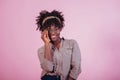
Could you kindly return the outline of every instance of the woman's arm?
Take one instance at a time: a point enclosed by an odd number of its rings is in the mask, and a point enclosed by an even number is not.
[[[73,41],[73,49],[72,53],[71,66],[70,75],[69,73],[70,78],[69,76],[70,79],[70,80],[74,80],[77,79],[77,78],[81,72],[81,55],[80,50],[78,44],[74,39]],[[74,79],[71,79],[72,78]]]
[[[50,40],[48,36],[48,32],[49,31],[45,30],[40,34],[42,34],[41,37],[44,42],[44,47],[39,49],[38,51],[38,55],[41,65],[42,69],[46,70],[47,71],[52,71],[53,69],[53,64],[52,60],[53,62],[53,58],[51,54]]]

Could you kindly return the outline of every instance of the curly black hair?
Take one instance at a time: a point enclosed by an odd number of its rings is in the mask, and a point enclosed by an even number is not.
[[[54,10],[50,12],[49,12],[45,10],[44,10],[40,12],[39,16],[37,16],[36,23],[37,21],[36,25],[37,23],[37,29],[36,30],[42,31],[51,26],[51,25],[55,25],[54,26],[59,28],[63,28],[64,24],[64,18],[62,12],[61,12]]]

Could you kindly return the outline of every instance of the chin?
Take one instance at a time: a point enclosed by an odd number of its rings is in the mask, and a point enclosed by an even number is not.
[[[50,40],[53,42],[56,42],[58,40],[52,40],[54,39]]]
[[[52,42],[56,42],[58,40],[54,38],[55,39],[51,39]]]

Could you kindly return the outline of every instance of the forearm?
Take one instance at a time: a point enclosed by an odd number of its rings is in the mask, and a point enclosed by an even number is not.
[[[47,59],[51,61],[53,61],[52,55],[51,54],[50,43],[45,43],[45,52],[44,57]]]

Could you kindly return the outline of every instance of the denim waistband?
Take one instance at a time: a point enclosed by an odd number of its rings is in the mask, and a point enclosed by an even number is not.
[[[40,79],[45,80],[61,80],[59,75],[45,75]]]

